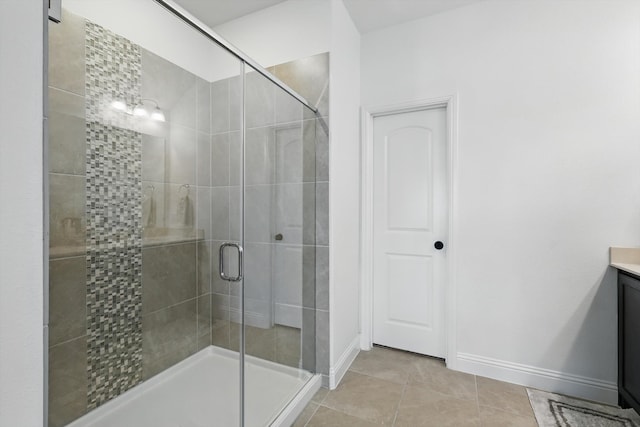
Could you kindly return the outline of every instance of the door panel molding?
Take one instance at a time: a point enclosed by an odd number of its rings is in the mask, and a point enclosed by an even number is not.
[[[360,282],[361,349],[368,350],[372,348],[373,338],[373,279],[374,257],[373,247],[374,239],[373,197],[374,183],[373,126],[374,118],[387,115],[437,108],[445,108],[447,121],[446,136],[448,195],[448,207],[447,277],[447,282],[444,287],[445,305],[446,365],[452,369],[456,369],[457,340],[456,325],[456,281],[455,266],[457,238],[455,233],[457,198],[458,106],[458,95],[456,94],[396,104],[365,107],[361,107],[361,210],[362,214],[360,247],[361,251]]]

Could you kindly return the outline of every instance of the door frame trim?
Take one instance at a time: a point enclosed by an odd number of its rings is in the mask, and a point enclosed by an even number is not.
[[[361,251],[360,274],[360,314],[361,338],[360,345],[362,350],[371,350],[373,342],[373,238],[374,234],[373,225],[373,123],[375,118],[386,115],[438,108],[445,108],[447,120],[447,165],[448,203],[448,232],[446,280],[444,292],[445,298],[445,359],[447,367],[456,370],[457,339],[456,326],[457,312],[456,295],[455,252],[457,247],[455,234],[457,197],[458,143],[458,93],[454,94],[396,104],[367,107],[361,107],[361,230],[360,247]]]

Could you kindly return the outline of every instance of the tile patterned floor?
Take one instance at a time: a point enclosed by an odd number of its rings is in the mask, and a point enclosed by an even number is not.
[[[420,427],[424,426],[445,427],[453,426],[496,427],[538,427],[524,387],[446,369],[441,360],[382,347],[375,347],[370,351],[360,353],[336,390],[320,389],[295,423],[293,427],[364,427],[375,426]]]

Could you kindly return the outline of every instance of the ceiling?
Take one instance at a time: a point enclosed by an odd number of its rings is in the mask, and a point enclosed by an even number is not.
[[[286,0],[175,0],[175,2],[184,8],[201,21],[206,24],[211,28],[223,23],[236,19],[249,14],[273,6]]]
[[[344,0],[345,5],[349,11],[356,26],[360,32],[364,33],[446,11],[478,2],[483,0]],[[286,0],[174,0],[180,5],[200,20],[212,28],[220,24],[236,19],[240,17],[272,6]],[[310,1],[308,0],[295,0],[299,1]]]
[[[365,33],[386,27],[406,22],[478,2],[483,0],[344,0],[345,5],[349,11],[352,18],[356,26],[361,33]]]

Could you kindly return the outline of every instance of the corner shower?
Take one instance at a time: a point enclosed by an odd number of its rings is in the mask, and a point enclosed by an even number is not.
[[[65,1],[61,23],[49,23],[48,162],[49,231],[48,342],[48,427],[152,426],[156,427],[259,426],[289,425],[320,384],[316,360],[316,215],[321,206],[316,201],[318,174],[316,152],[328,139],[325,122],[315,107],[326,104],[328,72],[321,96],[313,106],[272,74],[296,81],[296,61],[265,70],[168,1],[152,0],[131,1]],[[166,25],[158,34],[142,34],[158,28],[126,23],[143,12]]]

